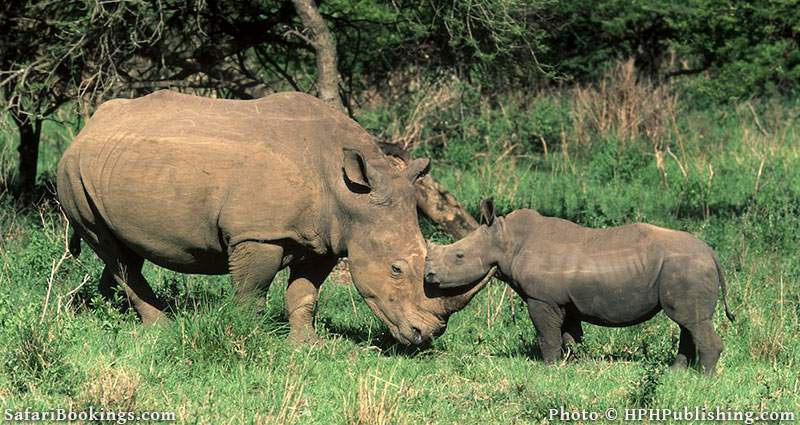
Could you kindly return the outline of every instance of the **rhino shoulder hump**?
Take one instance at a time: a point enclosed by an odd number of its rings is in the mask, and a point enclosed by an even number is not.
[[[91,118],[94,120],[98,117],[108,114],[112,114],[119,110],[123,107],[132,101],[129,99],[116,98],[118,99],[111,99],[104,102],[99,106]]]

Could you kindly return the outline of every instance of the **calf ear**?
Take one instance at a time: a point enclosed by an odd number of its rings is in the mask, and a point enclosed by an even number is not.
[[[416,159],[410,162],[407,167],[405,171],[406,176],[412,183],[426,175],[430,169],[430,160],[426,158],[422,159]]]
[[[492,198],[487,198],[482,200],[480,204],[481,216],[481,221],[486,223],[488,226],[492,225],[496,217],[494,204]]]
[[[344,175],[345,182],[350,189],[357,193],[366,193],[371,191],[375,182],[370,182],[370,176],[371,172],[370,167],[361,153],[357,150],[347,148],[343,148],[343,163],[342,167]]]

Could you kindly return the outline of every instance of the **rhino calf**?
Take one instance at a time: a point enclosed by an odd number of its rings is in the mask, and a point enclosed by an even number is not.
[[[611,327],[631,326],[648,320],[661,310],[681,327],[679,349],[671,368],[683,369],[695,361],[695,354],[699,352],[699,364],[706,373],[712,375],[724,345],[714,329],[712,319],[721,287],[727,318],[735,320],[727,306],[725,281],[716,255],[710,247],[690,234],[645,224],[633,224],[604,229],[587,228],[562,219],[543,216],[532,210],[517,210],[504,217],[496,218],[491,200],[481,202],[481,214],[486,223],[463,239],[448,246],[429,245],[425,271],[426,282],[446,288],[468,285],[482,277],[493,267],[497,266],[499,278],[509,284],[526,302],[535,328],[544,362],[555,362],[566,345],[582,340],[582,322]]]

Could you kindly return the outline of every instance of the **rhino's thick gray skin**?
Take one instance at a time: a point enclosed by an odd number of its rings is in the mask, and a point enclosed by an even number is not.
[[[429,246],[426,268],[426,281],[443,287],[455,287],[468,284],[484,274],[493,266],[497,266],[499,277],[510,285],[527,303],[530,316],[537,330],[540,348],[545,362],[553,362],[560,358],[562,347],[571,342],[579,342],[582,336],[581,322],[617,327],[633,325],[650,319],[662,309],[681,329],[678,354],[673,364],[673,368],[687,368],[699,351],[699,363],[707,373],[712,374],[722,350],[722,341],[713,328],[712,319],[721,286],[726,315],[733,320],[727,305],[725,283],[720,265],[712,249],[691,234],[644,224],[634,224],[605,229],[587,228],[565,220],[543,216],[532,210],[517,210],[505,217],[495,218],[493,203],[486,199],[481,206],[483,218],[487,223],[460,241],[446,246]]]
[[[106,264],[99,287],[107,295],[119,283],[146,324],[163,319],[163,307],[140,272],[144,259],[177,272],[209,274],[232,273],[240,298],[268,286],[279,269],[291,267],[286,303],[293,340],[313,339],[312,315],[319,287],[341,256],[349,256],[354,283],[370,307],[398,340],[406,344],[421,344],[444,330],[449,313],[462,307],[479,287],[446,298],[440,291],[423,288],[425,245],[418,226],[413,181],[428,170],[428,160],[417,160],[401,171],[385,158],[370,136],[357,123],[313,97],[300,93],[280,93],[252,101],[218,100],[162,91],[137,99],[108,101],[100,107],[65,153],[58,166],[58,197],[72,226]],[[69,246],[75,251],[81,241],[74,238]]]

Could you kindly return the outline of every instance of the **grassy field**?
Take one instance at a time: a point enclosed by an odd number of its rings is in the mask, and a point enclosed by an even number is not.
[[[570,359],[550,368],[541,363],[531,323],[517,295],[509,297],[502,282],[494,282],[451,320],[448,331],[425,351],[410,351],[394,344],[383,325],[373,316],[344,274],[337,274],[323,287],[316,320],[323,344],[311,347],[293,347],[284,341],[288,332],[282,298],[287,276],[281,272],[269,291],[266,312],[240,310],[231,305],[232,285],[228,277],[183,276],[147,264],[145,274],[161,296],[172,303],[174,321],[165,327],[142,328],[134,315],[100,299],[95,291],[102,264],[87,248],[78,260],[65,255],[65,223],[53,202],[45,200],[35,209],[20,209],[9,194],[0,194],[0,403],[5,409],[100,408],[109,410],[176,411],[180,423],[314,423],[547,423],[549,408],[603,412],[608,408],[700,408],[752,411],[800,411],[800,190],[800,105],[787,100],[757,101],[709,110],[693,110],[657,88],[632,86],[621,105],[612,93],[582,88],[530,98],[508,98],[498,105],[464,91],[458,96],[471,107],[466,115],[442,102],[417,123],[424,127],[415,154],[435,157],[433,174],[474,212],[481,198],[492,194],[501,212],[527,207],[596,227],[639,221],[690,231],[717,249],[727,274],[729,302],[738,319],[730,324],[719,307],[714,321],[725,345],[716,378],[708,379],[694,371],[672,372],[666,368],[677,350],[679,328],[662,314],[645,324],[618,330],[585,325],[585,342]],[[76,129],[47,123],[41,162],[42,182],[50,180],[58,157]],[[392,109],[362,110],[360,120],[376,134],[414,125]],[[13,139],[7,133],[0,164],[7,177],[14,166]],[[435,240],[445,237],[425,222],[424,232]]]

